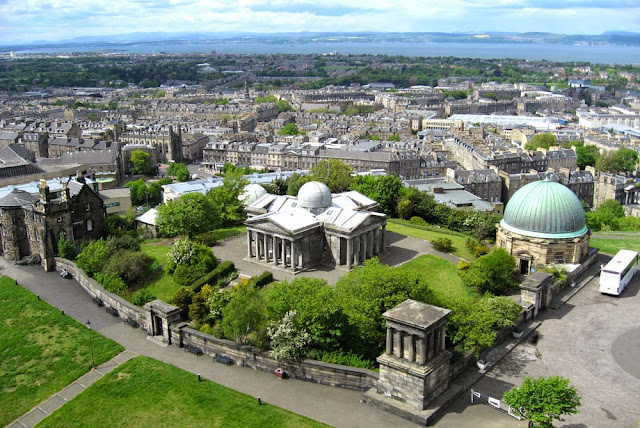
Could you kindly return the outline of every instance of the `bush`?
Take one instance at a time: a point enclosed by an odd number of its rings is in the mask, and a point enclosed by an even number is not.
[[[447,238],[441,238],[431,241],[433,246],[437,251],[444,252],[450,252],[452,249],[452,243],[451,239]]]
[[[328,363],[373,370],[376,368],[374,361],[369,360],[351,352],[336,351],[326,352],[320,352],[312,349],[307,355],[308,358]]]
[[[194,281],[189,287],[191,291],[195,293],[199,292],[202,287],[206,284],[216,284],[218,280],[225,277],[230,275],[235,269],[233,262],[229,261],[222,261],[214,270]]]
[[[68,241],[63,235],[61,235],[58,242],[57,255],[60,257],[70,260],[74,260],[76,256],[76,251],[75,247],[72,242]]]
[[[412,216],[409,221],[414,224],[419,225],[426,225],[428,224],[425,220],[420,217],[416,216]]]
[[[153,258],[145,253],[140,251],[125,250],[121,250],[110,257],[102,272],[106,275],[110,275],[115,274],[122,278],[128,284],[135,284],[140,282],[146,277],[153,262]]]
[[[98,273],[96,276],[96,280],[103,285],[106,290],[112,293],[124,298],[128,298],[130,294],[128,288],[126,284],[122,278],[115,274],[105,275]]]
[[[156,299],[156,296],[149,290],[145,288],[140,290],[136,293],[134,294],[132,299],[132,303],[138,306],[143,306],[147,303],[152,301]]]
[[[167,255],[168,262],[166,268],[166,272],[173,273],[180,265],[190,271],[193,270],[196,272],[186,274],[184,270],[180,273],[180,277],[188,277],[188,279],[182,282],[176,279],[174,274],[174,280],[180,285],[188,285],[216,267],[217,262],[213,253],[209,247],[201,243],[192,241],[188,238],[183,238],[175,241]]]
[[[112,237],[108,238],[106,242],[111,255],[114,254],[121,250],[140,251],[141,247],[139,241],[135,238],[128,235],[122,235],[124,236]]]
[[[184,265],[180,265],[175,268],[173,275],[173,279],[175,283],[181,286],[188,286],[200,278],[207,274],[210,270],[202,265],[192,266]]]
[[[216,231],[210,231],[197,235],[195,238],[196,240],[209,247],[210,247],[214,246],[217,242]]]
[[[252,281],[255,285],[256,287],[261,288],[272,282],[273,282],[273,275],[270,271],[265,271],[260,275],[252,279]]]
[[[194,294],[192,290],[186,287],[180,287],[176,293],[171,299],[171,303],[177,306],[181,309],[184,316],[187,316],[189,311],[189,307],[192,303],[193,298]]]

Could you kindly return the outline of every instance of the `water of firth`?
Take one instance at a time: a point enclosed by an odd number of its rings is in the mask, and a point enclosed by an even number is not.
[[[305,54],[338,52],[342,54],[373,54],[396,55],[419,57],[459,57],[482,58],[513,58],[529,60],[580,61],[595,63],[620,64],[640,64],[640,46],[618,46],[547,44],[474,43],[357,42],[329,43],[325,42],[307,43],[267,43],[245,42],[241,41],[235,42],[202,42],[172,41],[148,43],[99,43],[83,45],[25,47],[16,51],[20,53],[44,53],[101,52],[141,53],[148,54],[162,52],[171,54],[190,53],[207,53],[213,51],[224,53],[251,54]]]

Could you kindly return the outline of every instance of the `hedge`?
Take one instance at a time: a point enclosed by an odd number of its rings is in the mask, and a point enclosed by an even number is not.
[[[207,274],[194,281],[189,288],[195,293],[198,293],[202,287],[206,284],[215,285],[218,280],[225,277],[235,270],[235,267],[232,261],[223,261],[213,270]]]
[[[256,287],[260,288],[265,286],[270,283],[273,282],[273,276],[271,272],[267,271],[265,271],[260,275],[256,277],[252,278],[253,281]]]

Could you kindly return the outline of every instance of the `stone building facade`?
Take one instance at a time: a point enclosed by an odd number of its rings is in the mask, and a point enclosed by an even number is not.
[[[80,179],[80,181],[72,180],[65,182],[59,194],[50,191],[45,180],[41,180],[37,196],[21,190],[12,191],[0,199],[0,255],[9,260],[19,260],[26,256],[39,255],[44,268],[48,271],[54,269],[54,260],[59,239],[62,235],[69,241],[77,244],[81,242],[100,238],[104,219],[104,206],[100,197]]]
[[[546,179],[528,184],[515,193],[507,205],[503,218],[499,225],[496,239],[497,245],[505,249],[516,258],[519,270],[523,274],[529,274],[532,267],[554,264],[578,264],[588,255],[590,233],[585,224],[585,215],[580,201],[574,193],[561,184],[550,180],[549,172]]]
[[[319,265],[350,269],[383,252],[385,243],[386,215],[374,212],[377,203],[361,194],[353,191],[332,196],[327,186],[318,182],[310,182],[301,187],[297,197],[283,196],[268,194],[264,195],[246,207],[249,217],[245,223],[247,227],[247,260],[268,264],[297,272]]]

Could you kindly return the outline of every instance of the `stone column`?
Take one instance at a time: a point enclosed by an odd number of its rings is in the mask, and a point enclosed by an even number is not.
[[[263,234],[262,246],[263,252],[263,256],[266,263],[268,260],[268,256],[267,239],[267,235],[265,234]]]
[[[295,251],[295,242],[293,241],[291,241],[291,266],[294,272],[295,272],[297,263]]]
[[[396,344],[397,342],[397,348],[394,349],[394,355],[398,358],[403,358],[404,349],[403,344],[403,332],[401,331],[395,331],[394,333]]]
[[[373,232],[374,250],[374,251],[376,255],[379,254],[379,231],[378,229],[374,229]]]
[[[420,338],[419,341],[419,364],[423,366],[426,362],[427,356],[427,339],[425,338]]]
[[[352,265],[352,242],[351,238],[348,238],[347,241],[347,247],[346,256],[347,268],[350,269],[351,269]]]
[[[369,231],[367,234],[368,239],[369,257],[370,258],[372,258],[374,254],[374,248],[375,244],[374,237],[374,233],[373,231]]]
[[[411,363],[415,361],[415,338],[413,335],[409,335],[409,342],[408,359]]]
[[[363,263],[368,257],[368,232],[365,232],[365,233],[361,235],[361,240],[363,244],[362,246],[362,250],[363,258],[362,256]]]
[[[273,239],[273,246],[272,244],[273,252],[273,259],[274,265],[278,266],[278,239],[274,234]]]
[[[281,249],[280,247],[281,255],[281,261],[283,266],[286,267],[286,241],[283,237],[283,239],[281,239]]]
[[[252,232],[253,231],[249,230],[247,232],[247,249],[248,253],[247,254],[248,258],[251,258],[252,256]]]
[[[379,252],[384,253],[385,251],[385,239],[386,225],[384,225],[382,226],[381,239],[381,251]]]
[[[440,334],[440,329],[435,329],[433,333],[434,335],[433,356],[437,355],[440,351],[440,341],[441,343]]]
[[[440,350],[443,351],[445,350],[445,344],[446,330],[446,326],[442,326],[441,328],[441,332],[440,336],[441,340],[441,345]]]
[[[393,354],[393,329],[387,327],[386,332],[386,354],[391,355]]]
[[[433,331],[428,333],[427,342],[427,360],[431,359],[432,358],[434,354],[434,349],[433,351],[434,345],[434,335]]]

